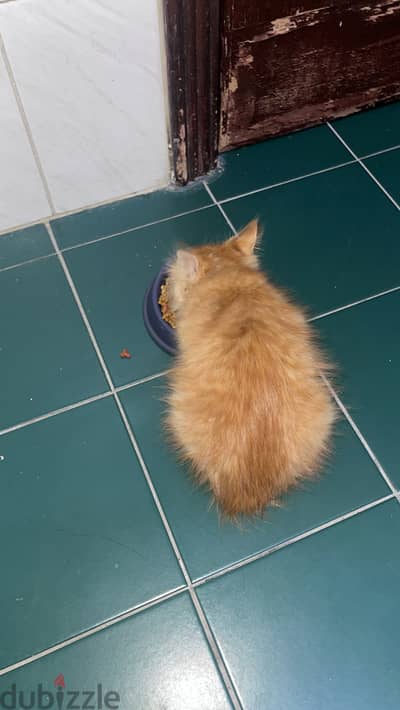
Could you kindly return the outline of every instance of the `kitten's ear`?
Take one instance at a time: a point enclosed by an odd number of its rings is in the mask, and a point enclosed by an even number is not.
[[[254,219],[237,235],[231,238],[231,241],[235,248],[243,254],[243,256],[251,256],[254,252],[257,242],[261,235],[261,231],[259,229],[258,221]]]
[[[185,250],[179,249],[176,255],[177,263],[181,271],[185,277],[189,280],[195,280],[198,274],[199,267],[199,263],[197,257],[192,252]]]

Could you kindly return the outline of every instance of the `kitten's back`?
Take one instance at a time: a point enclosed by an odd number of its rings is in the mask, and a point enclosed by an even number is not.
[[[222,265],[212,268],[203,267],[203,274],[188,292],[178,318],[179,357],[170,377],[168,425],[176,443],[186,458],[190,460],[200,480],[209,484],[223,512],[231,517],[241,513],[257,513],[304,477],[315,473],[325,449],[334,415],[331,400],[318,372],[327,367],[313,341],[312,332],[302,313],[256,269],[241,258],[223,258],[224,252],[215,258],[222,258]]]

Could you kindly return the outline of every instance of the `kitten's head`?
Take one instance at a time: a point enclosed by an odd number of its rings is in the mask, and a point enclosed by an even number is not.
[[[221,243],[185,249],[178,250],[169,267],[168,296],[169,306],[172,312],[178,312],[191,288],[201,279],[211,272],[223,270],[235,264],[254,269],[258,269],[258,260],[255,252],[257,244],[261,234],[257,220],[253,220],[238,234]]]

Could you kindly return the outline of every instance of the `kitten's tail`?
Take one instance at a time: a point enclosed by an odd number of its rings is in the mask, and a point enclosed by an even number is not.
[[[237,519],[240,515],[251,516],[261,515],[267,506],[274,504],[278,493],[277,489],[269,484],[265,476],[260,477],[258,483],[257,477],[241,476],[236,477],[230,477],[229,482],[225,482],[223,485],[213,489],[214,498],[222,515],[230,519]],[[283,493],[282,489],[279,494]]]

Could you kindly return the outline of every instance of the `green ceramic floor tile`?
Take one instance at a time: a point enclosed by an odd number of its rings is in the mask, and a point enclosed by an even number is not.
[[[364,161],[366,165],[385,188],[398,203],[400,202],[400,149],[395,150],[367,159]]]
[[[253,521],[243,521],[241,528],[220,520],[215,507],[210,508],[210,497],[208,492],[196,488],[183,466],[179,465],[173,452],[169,450],[161,433],[162,410],[160,400],[165,392],[163,385],[159,380],[122,392],[122,400],[137,437],[143,455],[191,575],[195,578],[283,541],[390,492],[376,469],[347,424],[339,425],[334,443],[335,453],[318,482],[308,484],[304,489],[293,493],[286,498],[282,508],[268,511],[265,520]]]
[[[210,180],[210,186],[215,196],[220,200],[270,185],[278,182],[323,169],[330,166],[352,160],[351,156],[326,125],[312,129],[273,139],[247,147],[225,153],[220,156],[220,163],[222,172]]]
[[[35,226],[0,235],[0,270],[7,267],[42,256],[54,253],[53,248],[46,230],[43,225],[35,225]]]
[[[400,214],[360,166],[352,165],[223,204],[224,208],[237,229],[255,216],[259,216],[264,229],[262,245],[262,263],[273,280],[291,291],[296,298],[310,308],[311,314],[319,314],[400,284]]]
[[[50,707],[58,707],[133,710],[228,710],[231,706],[190,601],[185,593],[131,618],[0,678],[0,707],[7,708],[6,702],[11,702],[15,691],[17,701],[21,692],[25,707]],[[53,695],[44,697],[40,706],[38,697],[38,685]],[[59,706],[57,700],[56,678],[66,686],[58,691]],[[30,693],[35,693],[35,705],[29,705]],[[92,697],[83,694],[84,690],[94,692]],[[73,690],[77,693],[72,705],[72,694]]]
[[[389,475],[400,489],[400,453],[399,430],[400,373],[400,331],[399,324],[400,302],[400,292],[393,293],[327,317],[318,322],[319,328],[329,348],[338,362],[343,400],[365,437]]]
[[[398,658],[400,647],[400,620],[398,612],[400,589],[400,560],[398,546],[400,531],[400,508],[396,501],[389,502],[199,588],[199,596],[246,708],[272,710],[398,710],[400,703],[400,687],[398,681]]]
[[[120,385],[157,372],[170,366],[171,358],[163,353],[152,341],[143,324],[143,301],[146,290],[164,262],[180,242],[192,244],[229,236],[229,228],[217,208],[213,207],[196,213],[175,219],[125,235],[67,252],[65,256],[105,357],[115,383]],[[133,358],[124,360],[118,355],[125,346],[131,353]]]
[[[130,229],[149,223],[202,207],[211,203],[210,198],[200,182],[185,188],[170,188],[123,200],[107,205],[75,214],[52,221],[52,227],[60,247],[66,247]]]
[[[0,536],[2,540],[2,582],[0,586],[0,668],[40,651],[172,588],[180,587],[183,580],[160,519],[113,400],[107,398],[13,432],[0,438],[0,496],[3,503],[0,519]]]
[[[56,259],[45,259],[21,266],[16,269],[0,272],[0,428],[4,428],[106,390],[106,384],[94,351],[62,270]]]
[[[333,125],[335,128],[359,157],[400,144],[400,102],[396,102],[391,104],[371,110],[358,113],[346,118],[335,121]]]

